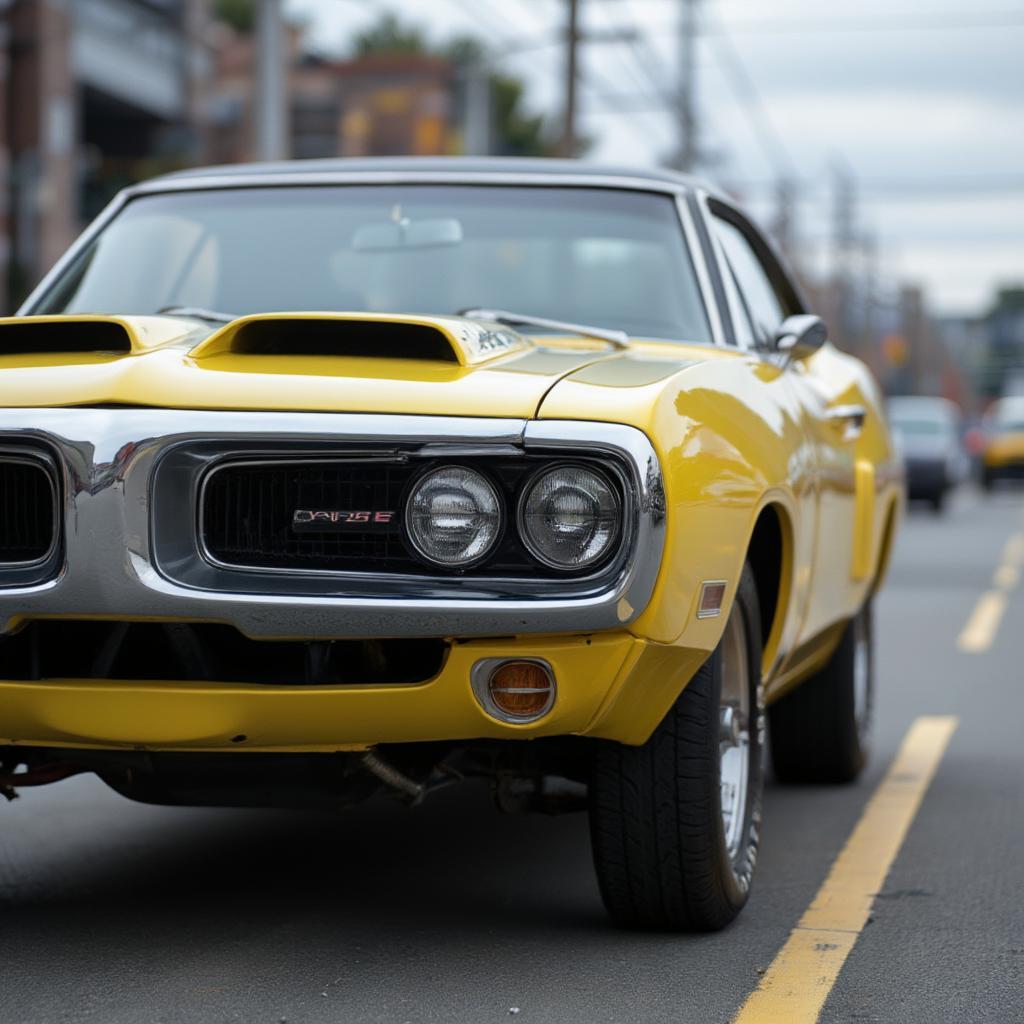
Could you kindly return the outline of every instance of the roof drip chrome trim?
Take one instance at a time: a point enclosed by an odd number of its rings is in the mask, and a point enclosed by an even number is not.
[[[583,187],[656,192],[673,195],[685,193],[692,187],[683,183],[660,179],[580,172],[570,174],[534,172],[496,171],[448,171],[437,170],[328,171],[286,171],[263,174],[223,174],[182,178],[159,178],[128,187],[123,194],[130,198],[141,195],[200,190],[266,187],[411,184],[506,186],[513,185],[548,187]]]
[[[698,284],[712,336],[713,343],[721,348],[727,345],[719,308],[705,256],[704,248],[700,241],[690,208],[685,196],[679,195],[676,199],[676,209],[686,237],[687,245],[697,278]]]

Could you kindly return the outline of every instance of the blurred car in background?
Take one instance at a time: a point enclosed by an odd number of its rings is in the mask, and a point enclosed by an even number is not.
[[[968,473],[968,460],[961,441],[959,407],[944,398],[920,396],[905,396],[891,399],[888,408],[895,443],[904,460],[908,499],[928,501],[936,512],[942,511],[947,493],[965,479]]]
[[[990,490],[999,479],[1024,479],[1024,396],[1002,398],[994,403],[986,417],[984,426],[985,442],[981,457],[980,481],[985,490]]]

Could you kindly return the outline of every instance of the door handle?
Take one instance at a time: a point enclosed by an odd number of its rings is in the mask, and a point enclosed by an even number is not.
[[[856,440],[862,432],[866,417],[866,410],[863,405],[855,404],[846,404],[832,407],[826,410],[825,419],[843,428],[843,441],[849,441]]]

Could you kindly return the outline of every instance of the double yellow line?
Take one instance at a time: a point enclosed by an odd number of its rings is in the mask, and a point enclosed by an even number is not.
[[[815,1024],[823,1005],[868,919],[875,898],[881,888],[958,722],[951,716],[926,716],[915,720],[887,774],[866,807],[851,836],[833,864],[830,873],[755,990],[734,1019],[734,1024]]]
[[[1024,533],[1019,532],[1012,535],[1006,543],[1000,562],[993,575],[992,587],[980,596],[966,624],[956,640],[959,650],[969,653],[980,653],[988,649],[992,644],[1006,609],[1010,593],[1019,585],[1024,559]]]

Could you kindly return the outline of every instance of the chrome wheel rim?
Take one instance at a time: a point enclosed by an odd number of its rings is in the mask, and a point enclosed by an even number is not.
[[[724,838],[729,857],[735,863],[743,845],[743,836],[747,815],[751,745],[751,696],[749,655],[744,618],[741,608],[736,604],[727,623],[722,643],[722,669],[719,716],[720,804]]]
[[[859,738],[863,738],[867,733],[870,722],[871,705],[870,652],[869,642],[863,614],[854,621],[853,690],[853,698],[855,726]]]

